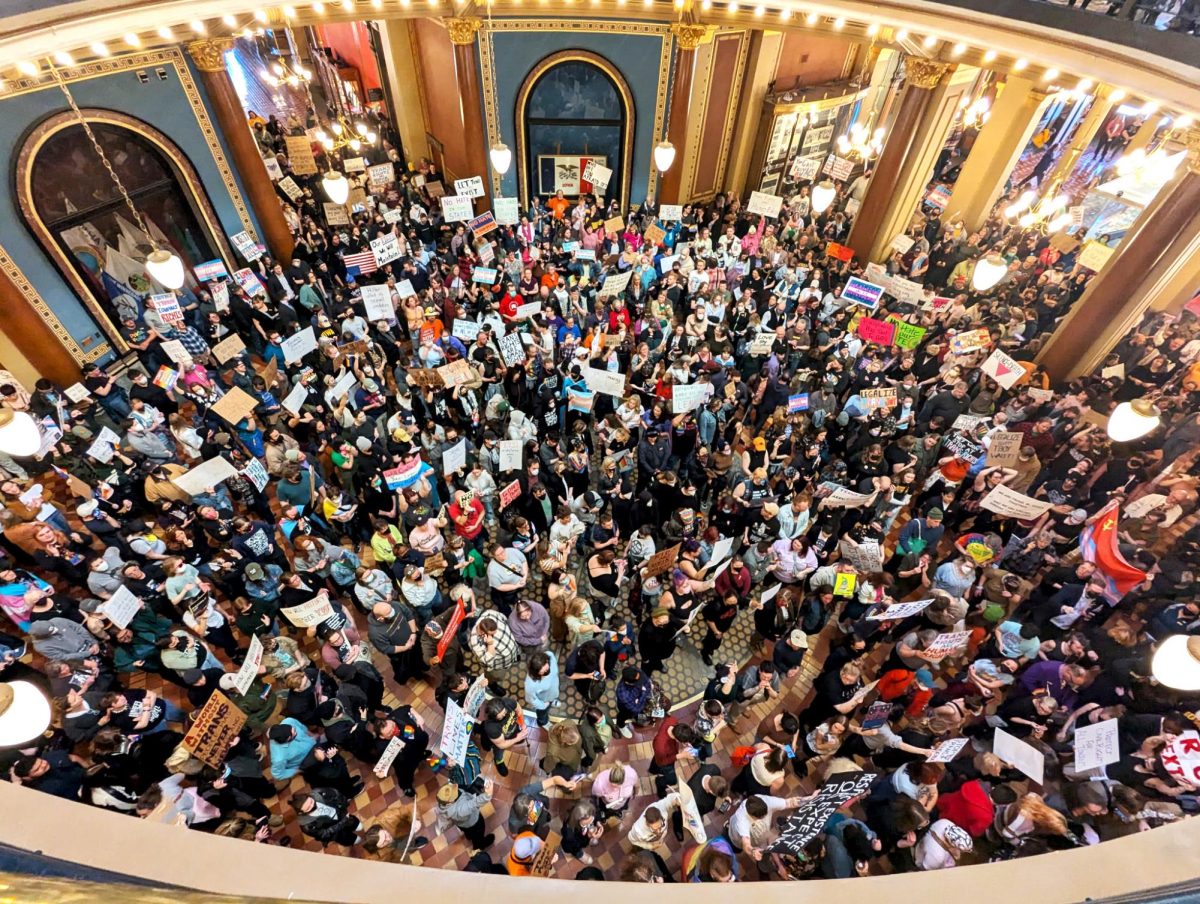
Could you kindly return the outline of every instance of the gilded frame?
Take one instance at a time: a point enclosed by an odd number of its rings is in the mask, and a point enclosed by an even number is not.
[[[63,79],[70,83],[127,71],[164,65],[173,67],[243,228],[257,239],[257,233],[219,138],[182,52],[177,46],[116,56],[60,69]],[[80,365],[95,361],[112,351],[122,354],[128,351],[127,345],[111,326],[108,315],[100,311],[90,290],[80,291],[77,285],[78,275],[68,261],[64,268],[51,249],[57,250],[57,242],[37,236],[64,276],[64,281],[73,288],[101,331],[108,339],[87,350],[82,349],[55,313],[4,247],[0,245],[0,267],[13,282],[26,300]],[[215,237],[214,245],[221,253],[227,267],[234,257],[209,201],[206,190],[195,194],[203,209],[202,223]],[[54,89],[42,81],[22,78],[9,83],[0,95],[0,101],[23,94]],[[197,185],[204,186],[184,154],[163,136],[174,152],[165,151],[177,167],[181,160],[187,164],[180,172],[189,172]],[[23,191],[24,180],[19,168],[17,178],[18,192]],[[216,228],[203,220],[208,215]]]

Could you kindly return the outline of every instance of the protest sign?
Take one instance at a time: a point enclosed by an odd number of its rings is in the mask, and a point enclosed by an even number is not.
[[[1051,508],[1051,502],[1034,499],[1002,485],[993,488],[981,502],[981,507],[1004,517],[1009,517],[1027,521],[1035,520]]]
[[[1054,396],[1053,390],[1034,387],[1028,387],[1027,391],[1031,398],[1040,403],[1048,402],[1053,400]]]
[[[998,348],[997,347],[981,365],[981,370],[1005,389],[1009,389],[1024,376],[1026,372],[1017,361]]]
[[[1168,774],[1194,785],[1200,785],[1200,733],[1190,730],[1182,733],[1169,742],[1160,755],[1162,766]]]
[[[482,197],[485,195],[485,189],[482,177],[478,176],[472,176],[462,179],[458,179],[454,182],[456,194],[461,197],[471,198]]]
[[[620,234],[625,228],[625,223],[622,217],[618,215],[604,221],[604,228],[606,232],[614,234]]]
[[[453,322],[452,331],[453,336],[468,343],[474,341],[478,336],[481,328],[481,324],[475,321],[465,319],[456,317]]]
[[[344,370],[328,391],[328,397],[338,401],[345,396],[357,383],[357,377],[352,369]]]
[[[864,389],[860,391],[859,396],[867,405],[870,410],[894,407],[897,403],[897,387],[885,387],[884,388]]]
[[[169,323],[178,323],[184,321],[184,315],[178,299],[173,293],[161,293],[149,296],[149,302],[164,322]]]
[[[1024,441],[1024,434],[1006,431],[994,434],[991,439],[987,455],[988,466],[1009,468],[1014,467],[1018,461],[1020,450]]]
[[[1125,375],[1125,368],[1123,363],[1119,362],[1115,364],[1101,369],[1101,378],[1106,380],[1109,379],[1124,379]]]
[[[783,204],[783,198],[777,195],[753,190],[746,208],[747,213],[771,218],[778,217]]]
[[[461,222],[471,219],[474,214],[473,204],[471,198],[463,196],[453,196],[443,195],[440,200],[443,214],[443,219],[447,222]]]
[[[613,171],[599,163],[595,158],[588,160],[584,168],[581,178],[582,182],[589,183],[594,187],[602,189],[607,187],[612,177]]]
[[[833,155],[829,155],[824,166],[824,172],[835,180],[840,181],[844,181],[848,179],[853,171],[854,167],[854,161],[850,159],[840,157]]]
[[[279,610],[295,627],[306,628],[317,626],[333,615],[333,609],[328,597],[324,595],[320,595],[300,605]]]
[[[86,451],[86,455],[103,464],[110,462],[114,456],[114,450],[119,443],[119,439],[115,442],[108,442],[101,436],[93,441]]]
[[[841,297],[866,308],[871,311],[876,310],[884,293],[883,287],[856,277],[850,277],[846,285],[842,290]]]
[[[236,425],[252,413],[259,403],[258,399],[250,395],[235,385],[223,396],[211,406],[211,411],[232,425]]]
[[[625,375],[617,372],[612,372],[595,368],[587,367],[583,369],[583,377],[589,389],[612,396],[619,399],[623,399],[625,395]]]
[[[626,290],[632,277],[632,271],[627,271],[623,273],[611,275],[606,277],[600,291],[599,296],[600,298],[619,295]]]
[[[993,753],[1001,759],[1016,768],[1039,785],[1043,784],[1045,759],[1042,752],[1026,742],[996,727],[993,744]]]
[[[523,466],[523,444],[521,440],[500,440],[499,445],[499,468],[502,473],[515,470],[521,470]]]
[[[289,411],[293,414],[299,416],[303,405],[307,400],[310,390],[302,382],[298,382],[293,387],[286,397],[281,402],[282,407]]]
[[[950,349],[955,354],[964,354],[987,346],[990,342],[990,334],[988,330],[980,328],[957,334],[950,339]]]
[[[971,631],[963,631],[959,632],[951,632],[938,634],[934,640],[923,652],[923,658],[933,661],[938,661],[955,652],[966,647],[971,635]]]
[[[914,349],[918,347],[927,332],[927,328],[914,325],[898,320],[893,320],[896,326],[896,333],[893,341],[896,346],[903,349]]]
[[[143,605],[143,601],[124,586],[120,585],[111,597],[102,604],[101,611],[113,625],[120,629],[125,629]]]
[[[479,266],[475,266],[472,271],[472,282],[487,285],[493,285],[496,281],[498,273],[498,269]],[[540,303],[536,303],[540,310]]]
[[[672,413],[677,414],[689,411],[701,406],[714,391],[711,384],[677,384],[672,387]]]
[[[916,306],[924,300],[924,287],[920,283],[897,276],[893,276],[889,279],[887,292],[901,302]]]
[[[446,476],[450,476],[465,468],[466,464],[466,438],[459,440],[456,444],[445,450],[442,457],[443,467],[443,472]]]
[[[821,162],[819,158],[815,157],[798,157],[794,159],[791,170],[791,178],[798,181],[811,181],[816,177],[820,170]]]
[[[531,318],[540,314],[542,310],[542,303],[539,301],[535,301],[524,304],[518,305],[514,313],[514,319],[522,320]]]
[[[378,266],[382,267],[400,258],[402,254],[398,237],[392,234],[386,234],[370,241],[369,245]]]
[[[295,181],[291,175],[285,177],[278,182],[278,186],[287,194],[291,201],[296,202],[303,196],[303,190]]]
[[[506,365],[511,366],[522,364],[526,359],[526,354],[518,333],[508,333],[500,338],[499,345],[501,355]]]
[[[907,253],[915,243],[914,238],[902,233],[894,237],[891,244],[891,248],[902,255]]]
[[[263,464],[258,459],[251,459],[247,465],[240,471],[241,475],[251,482],[259,492],[263,492],[269,481],[269,474]]]
[[[359,156],[357,157],[347,157],[343,159],[343,170],[347,173],[354,173],[365,172],[366,168],[366,161],[364,157]]]
[[[389,162],[369,166],[366,171],[368,183],[373,191],[379,191],[395,180],[394,164]]]
[[[835,577],[835,581],[833,592],[834,596],[846,597],[850,597],[854,595],[857,583],[857,575],[852,573],[838,573]]]
[[[77,403],[90,396],[89,390],[80,383],[75,383],[65,389],[63,394],[73,403]]]
[[[655,577],[671,569],[678,560],[681,544],[675,544],[674,546],[655,552],[647,562],[645,568],[645,578]]]
[[[956,434],[947,438],[944,443],[943,450],[951,453],[956,457],[972,465],[983,455],[983,447],[973,441],[968,437],[960,434]]]
[[[506,508],[520,497],[522,492],[519,480],[514,480],[502,489],[499,497],[501,510]]]
[[[218,363],[223,364],[245,352],[246,345],[239,334],[232,333],[212,348],[212,352]]]
[[[462,765],[465,761],[473,723],[455,700],[447,698],[442,732],[439,749],[446,757],[448,762],[453,765]]]
[[[850,247],[833,242],[829,242],[826,247],[826,256],[845,262],[852,260],[854,256],[854,250]]]
[[[317,342],[313,328],[309,326],[285,339],[280,346],[284,355],[285,363],[290,364],[301,360],[304,356],[317,349]]]
[[[1115,252],[1115,249],[1095,240],[1091,240],[1084,245],[1079,254],[1077,260],[1078,266],[1095,272],[1099,272]]]
[[[174,339],[162,341],[160,348],[174,363],[192,363],[193,360],[190,354],[180,340]]]
[[[180,475],[172,478],[172,482],[185,492],[193,496],[201,493],[208,489],[216,486],[228,478],[237,476],[239,472],[233,465],[223,458],[216,456]]]
[[[776,336],[773,331],[755,333],[748,350],[748,354],[752,357],[766,355],[771,352],[775,342]]]
[[[504,225],[517,225],[520,220],[519,201],[515,198],[495,197],[493,201],[493,210],[497,223]]]
[[[969,742],[970,738],[952,738],[938,743],[933,749],[932,753],[926,758],[926,762],[950,762],[956,758],[961,751]]]
[[[243,231],[230,236],[236,248],[243,258],[248,262],[253,262],[263,255],[254,239],[247,231]]]
[[[661,244],[666,235],[665,231],[655,223],[646,228],[643,234],[643,238],[647,247],[652,249]]]
[[[822,831],[832,814],[851,800],[867,793],[878,776],[873,773],[852,774],[844,773],[830,777],[813,799],[804,802],[789,815],[783,818],[779,835],[767,848],[767,852],[798,855],[802,854],[808,843]]]
[[[1167,502],[1167,495],[1152,493],[1140,497],[1124,507],[1123,513],[1126,517],[1140,519],[1152,511],[1162,507]]]
[[[399,222],[403,219],[403,210],[398,207],[384,211],[383,215],[385,223],[393,225]]]
[[[474,233],[476,237],[482,237],[498,228],[498,224],[495,217],[492,212],[488,211],[478,216],[471,218],[467,224],[468,228]]]
[[[285,136],[286,151],[291,170],[296,175],[316,175],[319,171],[312,149],[310,138],[305,136]]]
[[[215,282],[208,286],[215,310],[219,313],[227,311],[229,307],[229,302],[228,285],[224,282]]]
[[[383,321],[391,321],[395,319],[395,311],[392,304],[391,291],[387,285],[368,285],[361,288],[361,296],[367,320],[372,322]]]
[[[882,550],[877,540],[865,540],[858,544],[848,538],[842,542],[839,548],[844,558],[860,573],[869,574],[878,572],[882,570]]]
[[[872,704],[862,718],[861,729],[866,730],[877,729],[885,723],[890,715],[893,706],[892,702],[884,700],[879,700]]]
[[[373,774],[378,778],[383,779],[399,754],[404,749],[405,743],[402,735],[398,731],[388,742],[372,770]]]
[[[220,690],[215,689],[183,739],[183,745],[196,759],[218,770],[224,762],[227,752],[247,721],[246,715]]]
[[[933,602],[932,598],[914,601],[891,604],[879,611],[867,616],[867,620],[895,620],[912,616],[919,613],[929,606]]]
[[[323,202],[323,210],[325,220],[328,226],[347,225],[350,223],[349,215],[345,206],[329,202]]]
[[[788,414],[808,410],[809,406],[809,393],[800,393],[789,396],[788,405]]]
[[[441,379],[444,386],[450,388],[470,382],[477,378],[477,374],[465,359],[460,359],[436,368],[436,372]]]
[[[253,296],[258,294],[267,299],[268,294],[265,287],[255,272],[248,268],[244,268],[235,272],[234,279],[247,295]]]
[[[245,658],[235,675],[234,684],[238,694],[245,695],[258,674],[258,670],[262,661],[264,650],[263,645],[257,634],[252,634]]]
[[[856,492],[832,483],[832,492],[820,501],[828,507],[838,507],[855,508],[863,506],[872,500],[876,494],[865,494]]]
[[[857,333],[864,340],[889,347],[893,342],[896,330],[896,324],[870,317],[864,317],[858,322]]]
[[[1116,719],[1107,719],[1096,723],[1076,725],[1074,737],[1074,769],[1080,771],[1102,767],[1120,760],[1118,740],[1118,723]]]

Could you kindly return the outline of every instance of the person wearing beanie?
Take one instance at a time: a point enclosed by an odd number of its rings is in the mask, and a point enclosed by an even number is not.
[[[450,781],[437,791],[437,805],[439,816],[458,827],[475,851],[484,851],[496,841],[494,833],[487,833],[485,820],[481,812],[482,807],[492,799],[494,785],[491,779],[484,779],[482,791],[473,793]]]
[[[407,863],[411,852],[419,850],[430,842],[428,836],[411,834],[421,830],[420,821],[416,819],[414,806],[410,803],[402,802],[391,806],[381,814],[377,822],[367,828],[362,837],[362,846],[366,859],[395,863]]]

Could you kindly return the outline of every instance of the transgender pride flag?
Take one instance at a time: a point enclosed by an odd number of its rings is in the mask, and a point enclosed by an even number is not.
[[[842,291],[841,297],[859,305],[863,306],[872,311],[876,310],[884,292],[884,288],[856,277],[851,277]]]

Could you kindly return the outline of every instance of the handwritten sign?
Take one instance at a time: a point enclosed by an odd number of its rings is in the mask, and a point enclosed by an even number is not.
[[[1115,252],[1115,249],[1095,240],[1091,240],[1084,245],[1077,258],[1077,263],[1079,267],[1096,272],[1101,270]]]
[[[1169,774],[1194,785],[1200,785],[1200,733],[1193,730],[1183,732],[1167,744],[1161,755],[1161,760],[1164,770]]]
[[[299,416],[303,406],[307,400],[310,391],[306,385],[302,382],[297,382],[293,387],[285,398],[281,402],[282,407],[289,411],[294,415]]]
[[[659,219],[665,222],[678,221],[682,219],[683,213],[683,206],[675,204],[662,204],[659,209]]]
[[[588,367],[583,370],[583,377],[588,387],[594,391],[602,393],[618,398],[624,398],[625,392],[625,378],[624,374]]]
[[[232,333],[212,348],[212,352],[217,361],[223,364],[245,352],[246,346],[240,335]]]
[[[317,342],[313,327],[310,326],[290,336],[282,342],[281,349],[284,355],[285,363],[290,364],[300,361],[303,357],[317,349]]]
[[[987,346],[990,342],[990,332],[986,329],[980,328],[957,334],[950,339],[950,349],[955,354],[964,354]]]
[[[859,322],[857,328],[857,334],[864,340],[885,346],[890,346],[895,338],[896,324],[869,317],[863,317]]]
[[[391,291],[387,285],[368,285],[362,287],[361,296],[367,320],[372,322],[383,321],[392,321],[395,317],[395,311],[392,304]]]
[[[678,560],[682,544],[677,544],[666,549],[658,551],[647,561],[645,568],[645,577],[649,578],[658,576],[673,568]]]
[[[303,195],[303,191],[295,181],[293,177],[289,175],[278,181],[278,187],[286,193],[292,202],[297,202]]]
[[[197,759],[213,768],[221,768],[230,747],[247,721],[246,715],[219,690],[214,689],[208,701],[183,739],[183,745]]]
[[[753,190],[745,210],[751,214],[771,218],[778,217],[783,204],[783,198],[777,195]]]
[[[350,221],[349,215],[345,206],[329,202],[324,202],[323,207],[324,217],[327,224],[331,226],[342,225],[349,225]]]
[[[235,675],[234,684],[239,695],[245,695],[258,675],[258,671],[262,661],[264,650],[262,643],[257,634],[252,634],[245,659]]]
[[[482,177],[478,176],[472,176],[467,178],[455,180],[455,188],[456,194],[460,197],[473,198],[482,197],[486,194]]]
[[[1050,502],[1035,499],[999,484],[991,490],[980,503],[981,507],[1002,516],[1027,521],[1036,520],[1052,507]]]
[[[929,606],[933,601],[932,599],[921,600],[891,604],[879,611],[867,616],[867,620],[874,620],[878,621],[903,619],[919,613]]]
[[[519,480],[514,480],[502,489],[499,497],[501,510],[505,509],[519,498],[522,492]]]
[[[914,349],[918,347],[926,334],[927,328],[914,325],[898,320],[893,320],[896,326],[896,332],[894,340],[895,345],[903,349]]]
[[[495,197],[493,201],[493,211],[497,222],[501,225],[517,225],[520,220],[519,201],[515,198]]]
[[[101,607],[101,611],[113,625],[120,629],[125,629],[143,606],[143,601],[122,585],[113,594]]]
[[[249,463],[240,471],[241,475],[251,482],[255,487],[258,492],[263,492],[269,481],[269,474],[263,464],[256,459],[251,459]]]
[[[465,762],[473,723],[461,707],[452,698],[447,698],[442,732],[439,749],[446,757],[448,762],[454,765],[460,765]]]
[[[319,171],[312,149],[310,139],[306,136],[285,136],[286,151],[292,173],[299,175],[316,175]]]
[[[926,758],[927,762],[952,762],[971,739],[959,737],[939,742],[933,749],[932,753]]]
[[[714,390],[712,384],[677,384],[672,387],[672,413],[678,414],[690,411],[703,405]]]
[[[379,191],[395,180],[394,164],[390,162],[369,166],[366,171],[369,185],[373,191]]]
[[[185,363],[190,364],[193,360],[190,354],[180,340],[172,339],[161,343],[161,349],[174,363]]]
[[[1021,447],[1024,441],[1024,435],[1020,433],[1007,431],[994,434],[991,439],[987,455],[988,466],[1010,468],[1017,464]]]
[[[1017,361],[998,348],[997,347],[981,365],[981,370],[1005,389],[1009,389],[1019,380],[1025,376],[1026,371]]]
[[[854,595],[857,582],[857,577],[855,573],[836,573],[833,591],[834,596],[846,597],[850,597]]]
[[[238,476],[238,470],[224,458],[216,456],[176,477],[172,478],[172,482],[185,492],[193,496],[200,494],[229,478]]]
[[[470,219],[475,215],[471,197],[443,195],[440,200],[444,221],[449,222],[462,222]]]
[[[1075,770],[1082,771],[1102,767],[1120,760],[1118,740],[1118,723],[1116,719],[1108,719],[1091,724],[1077,725],[1074,736]]]
[[[938,634],[931,644],[923,651],[924,657],[931,661],[938,661],[953,653],[966,648],[971,636],[970,630],[960,632],[951,632]]]
[[[296,627],[305,628],[317,626],[334,615],[332,605],[328,597],[322,595],[297,606],[281,609],[282,614]]]
[[[248,394],[241,389],[235,386],[211,406],[211,410],[231,425],[236,425],[251,414],[259,403],[258,399]]]
[[[623,273],[610,275],[605,278],[599,293],[600,298],[615,296],[619,295],[626,290],[633,275],[632,271],[627,271]]]

